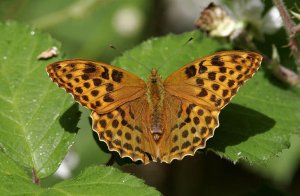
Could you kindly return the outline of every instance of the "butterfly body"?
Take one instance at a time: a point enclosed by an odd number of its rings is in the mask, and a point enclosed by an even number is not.
[[[148,78],[146,94],[149,106],[148,106],[150,110],[150,131],[153,136],[154,142],[158,142],[161,137],[162,136],[164,127],[163,126],[163,118],[162,113],[163,103],[165,92],[163,85],[163,83],[161,77],[156,69],[152,69],[150,74]]]
[[[232,51],[226,51],[213,54],[196,60],[182,67],[163,80],[156,69],[151,71],[147,82],[127,71],[114,66],[99,62],[84,60],[65,60],[48,65],[47,72],[53,81],[73,95],[74,99],[84,106],[92,110],[91,117],[93,121],[92,128],[98,135],[100,140],[105,142],[110,150],[118,152],[121,157],[129,157],[134,161],[141,160],[144,164],[152,161],[169,163],[175,159],[179,160],[188,155],[194,155],[197,150],[204,148],[208,139],[213,137],[215,129],[219,126],[219,114],[222,108],[226,106],[244,82],[252,77],[259,67],[263,57],[255,52]]]

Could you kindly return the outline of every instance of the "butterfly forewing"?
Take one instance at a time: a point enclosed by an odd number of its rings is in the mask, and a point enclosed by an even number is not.
[[[221,52],[202,58],[184,66],[169,76],[164,82],[165,90],[171,94],[211,110],[219,110],[229,103],[231,99],[237,92],[239,88],[244,82],[252,77],[259,67],[263,56],[253,52],[233,51],[227,51],[225,52]]]
[[[52,80],[74,96],[74,98],[84,106],[100,114],[102,113],[106,113],[129,101],[133,100],[145,94],[145,82],[138,77],[122,69],[103,63],[85,60],[66,60],[47,65],[47,71]]]

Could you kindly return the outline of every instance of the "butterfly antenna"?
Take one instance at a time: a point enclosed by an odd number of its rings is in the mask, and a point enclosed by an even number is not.
[[[191,37],[182,45],[184,46],[191,42],[191,41],[195,38]]]
[[[143,64],[135,58],[129,54],[127,54],[127,57],[131,59],[130,60],[134,61],[136,63],[140,66],[142,66],[146,68],[150,73],[151,69],[151,68]],[[113,45],[111,44],[110,43],[109,47],[115,50],[121,55],[122,55],[124,54]]]

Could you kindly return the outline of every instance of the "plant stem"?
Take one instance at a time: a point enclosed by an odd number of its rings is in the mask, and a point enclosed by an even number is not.
[[[300,87],[300,76],[290,69],[287,68],[283,66],[274,60],[263,54],[263,59],[266,64],[271,65],[269,68],[275,77],[282,81],[295,86],[298,87]]]
[[[281,17],[286,31],[289,37],[289,44],[288,44],[295,59],[295,62],[297,66],[298,70],[299,73],[300,71],[300,52],[299,45],[295,36],[296,35],[295,30],[295,24],[291,18],[284,4],[283,0],[273,0],[273,1],[279,12]]]
[[[40,180],[38,176],[37,175],[35,168],[32,169],[32,173],[33,179],[32,180],[34,184],[39,185],[40,185]]]

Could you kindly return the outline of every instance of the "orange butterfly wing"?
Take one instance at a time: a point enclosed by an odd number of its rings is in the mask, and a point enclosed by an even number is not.
[[[164,81],[164,85],[166,93],[166,98],[164,103],[165,119],[165,133],[160,146],[161,160],[165,162],[170,162],[174,159],[181,159],[188,155],[193,155],[197,150],[205,147],[207,139],[213,137],[214,131],[219,125],[219,121],[218,117],[221,109],[226,106],[244,82],[252,77],[254,73],[258,70],[262,60],[262,56],[253,52],[231,51],[217,53],[204,57],[184,66],[172,74]]]
[[[149,114],[149,107],[146,96],[137,99],[129,102],[119,107],[115,110],[105,114],[97,114],[96,112],[92,112],[93,124],[93,130],[97,132],[100,140],[106,142],[108,146],[109,150],[117,151],[121,157],[128,157],[135,161],[139,160],[146,164],[153,160],[155,156],[156,152],[156,146],[152,138],[153,138],[150,132]]]
[[[47,71],[52,80],[74,96],[75,100],[93,111],[91,115],[93,122],[93,130],[98,133],[99,139],[105,142],[110,150],[117,151],[123,157],[129,157],[135,161],[140,160],[147,164],[152,159],[150,154],[155,154],[155,145],[152,140],[149,129],[149,106],[145,95],[146,85],[144,81],[138,77],[122,69],[103,63],[85,60],[65,60],[48,65]]]
[[[146,85],[144,81],[138,77],[124,70],[108,64],[85,60],[66,60],[54,63],[47,66],[47,71],[52,80],[67,91],[73,95],[75,100],[90,109],[100,114],[109,112],[129,101],[133,100],[145,94],[145,89]]]

